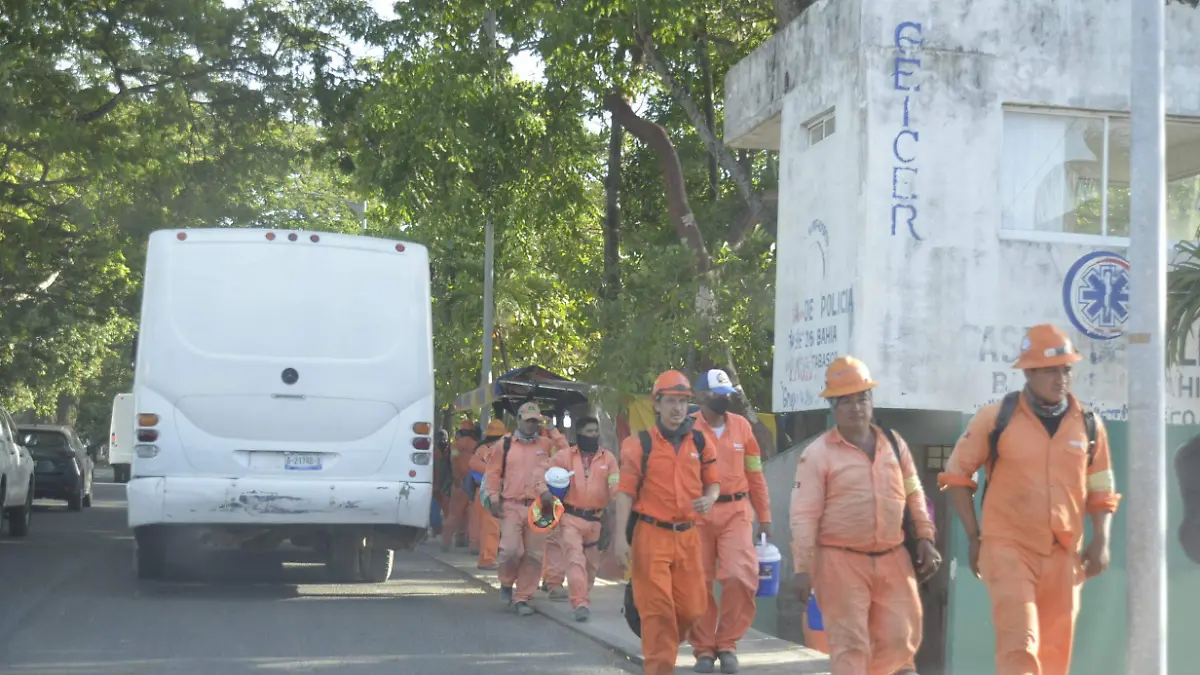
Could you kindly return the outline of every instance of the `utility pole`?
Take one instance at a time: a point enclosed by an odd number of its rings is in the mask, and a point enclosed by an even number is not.
[[[485,260],[483,310],[483,347],[480,386],[484,392],[484,403],[480,412],[479,424],[485,427],[490,419],[490,406],[487,402],[490,391],[492,362],[494,319],[494,234],[492,218],[491,191],[493,186],[489,184],[488,211],[485,222]],[[494,10],[486,10],[483,29],[488,40],[489,62],[494,62],[497,47],[497,18]],[[494,167],[493,175],[489,177],[489,181],[495,182]]]
[[[1160,0],[1132,0],[1130,203],[1130,311],[1127,358],[1130,468],[1127,509],[1127,675],[1167,675],[1167,510],[1165,404],[1166,377],[1164,349],[1167,239],[1166,234],[1165,116],[1163,82],[1164,60],[1164,2]]]

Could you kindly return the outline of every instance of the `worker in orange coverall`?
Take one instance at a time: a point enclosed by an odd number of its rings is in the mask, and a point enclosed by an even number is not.
[[[542,588],[547,591],[551,600],[556,601],[566,601],[569,597],[564,585],[566,577],[567,560],[562,540],[563,528],[555,526],[545,537],[546,542],[541,575]],[[552,440],[551,459],[559,452],[569,448],[570,444],[566,437],[557,427],[551,425],[541,433]]]
[[[550,463],[553,441],[540,432],[544,419],[536,402],[526,402],[518,408],[518,426],[516,431],[498,441],[499,446],[488,460],[485,485],[492,515],[500,519],[501,535],[498,559],[501,601],[522,616],[531,616],[534,612],[528,603],[537,589],[541,574],[546,535],[536,532],[528,523],[529,508],[535,500],[540,500],[545,510],[553,510],[554,497],[545,484],[545,473]]]
[[[496,564],[500,537],[500,522],[483,505],[484,488],[481,483],[478,489],[478,495],[474,502],[479,523],[480,537],[477,566],[479,570],[489,571],[497,568]],[[507,430],[502,420],[493,418],[487,426],[484,439],[477,448],[470,462],[470,470],[482,476],[486,473],[487,463],[497,449],[503,446],[500,442]]]
[[[1003,425],[1005,402],[989,404],[975,414],[953,451],[939,482],[947,490],[968,538],[971,570],[984,582],[991,599],[996,638],[996,671],[998,675],[1068,675],[1082,581],[1103,573],[1109,566],[1111,517],[1119,506],[1106,432],[1101,421],[1070,394],[1073,364],[1082,360],[1064,331],[1045,324],[1029,328],[1014,368],[1024,370],[1026,388],[1005,398],[1011,402],[1007,424]],[[987,484],[983,495],[982,527],[977,520],[973,494],[977,487],[974,477],[979,468],[986,467]],[[1094,536],[1084,548],[1085,512],[1090,515]],[[991,438],[996,427],[1001,426],[994,457]]]
[[[460,547],[466,545],[472,521],[474,520],[470,494],[465,489],[464,480],[469,474],[469,464],[477,444],[477,434],[476,425],[470,420],[462,420],[456,433],[456,439],[451,450],[452,484],[448,510],[445,516],[442,537],[442,551],[449,551],[453,544]]]
[[[673,675],[681,641],[705,612],[708,599],[697,519],[710,512],[720,492],[716,461],[717,441],[709,432],[696,429],[688,411],[692,393],[691,384],[683,374],[672,370],[660,374],[651,390],[657,422],[647,431],[650,448],[643,473],[643,447],[640,433],[627,437],[621,447],[620,477],[615,501],[616,519],[614,537],[615,554],[623,561],[632,549],[631,583],[641,628],[644,675]],[[625,535],[631,518],[635,518],[631,544]]]
[[[770,506],[766,482],[763,476],[761,453],[750,423],[746,418],[728,411],[730,396],[738,393],[725,371],[714,369],[703,374],[696,383],[696,398],[702,409],[694,415],[696,428],[710,432],[717,440],[716,450],[718,473],[722,491],[710,513],[702,519],[699,526],[709,597],[707,613],[692,629],[690,640],[696,660],[694,671],[711,674],[719,658],[722,673],[737,673],[739,668],[736,645],[753,623],[756,609],[755,597],[758,586],[758,561],[754,543],[754,523],[756,514],[761,534],[771,534]],[[721,596],[719,604],[712,590],[716,581],[721,582]]]
[[[562,555],[565,559],[564,569],[576,621],[587,621],[590,615],[590,591],[594,584],[599,564],[602,520],[606,515],[619,479],[619,463],[613,453],[600,447],[599,421],[593,417],[582,417],[576,423],[577,441],[574,447],[556,452],[550,463],[572,473],[570,486],[563,500],[565,513],[559,526]]]
[[[873,401],[871,390],[877,386],[865,365],[853,356],[840,356],[828,366],[822,397],[830,402],[836,427],[819,436],[799,457],[790,513],[796,594],[803,605],[816,585],[834,675],[889,675],[914,673],[914,658],[922,639],[922,609],[919,598],[917,572],[924,578],[934,573],[942,561],[934,545],[935,529],[926,510],[926,499],[908,446],[897,434],[894,448],[885,431],[873,423]],[[910,511],[917,535],[918,570],[904,544],[904,509]]]

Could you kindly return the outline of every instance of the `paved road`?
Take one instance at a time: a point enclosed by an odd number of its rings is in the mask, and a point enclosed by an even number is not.
[[[125,525],[124,486],[97,482],[94,508],[72,514],[56,502],[39,503],[29,538],[19,540],[0,534],[0,673],[26,675],[210,675],[315,673],[411,675],[623,675],[628,672],[621,659],[584,637],[538,616],[523,618],[500,611],[494,598],[418,552],[398,557],[392,580],[387,585],[331,585],[321,583],[322,566],[263,561],[218,567],[194,582],[171,584],[139,583],[131,577],[132,539]]]

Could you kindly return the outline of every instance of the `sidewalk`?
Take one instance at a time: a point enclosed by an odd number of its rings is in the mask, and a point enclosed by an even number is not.
[[[552,602],[540,591],[531,604],[537,612],[624,655],[635,664],[642,664],[640,641],[628,627],[621,613],[624,590],[623,583],[598,579],[591,595],[591,614],[588,622],[576,623],[569,602]],[[738,654],[742,673],[749,675],[777,675],[828,674],[828,660],[824,655],[751,629],[739,645]],[[499,582],[495,573],[476,569],[476,556],[467,555],[464,548],[444,554],[437,544],[428,541],[419,548],[424,553],[483,585],[499,591]],[[676,669],[681,673],[691,673],[694,662],[689,644],[681,647]],[[514,614],[513,621],[519,620]]]

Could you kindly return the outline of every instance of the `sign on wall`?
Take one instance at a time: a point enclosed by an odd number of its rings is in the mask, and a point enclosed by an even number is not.
[[[1129,264],[1123,256],[1109,251],[1096,251],[1083,256],[1074,263],[1065,275],[1062,291],[1064,308],[1068,319],[1078,331],[1089,338],[1097,340],[1112,340],[1123,335],[1129,311]]]
[[[785,275],[781,270],[780,281],[791,280],[781,297],[791,297],[791,304],[777,309],[777,326],[785,327],[786,335],[777,333],[776,344],[777,363],[782,358],[783,369],[781,375],[777,375],[776,410],[787,411],[806,410],[823,407],[826,403],[819,397],[824,385],[825,368],[835,359],[848,351],[854,311],[854,297],[853,276],[845,274],[845,267],[838,268],[833,253],[829,228],[821,219],[813,219],[798,244],[799,258]]]

